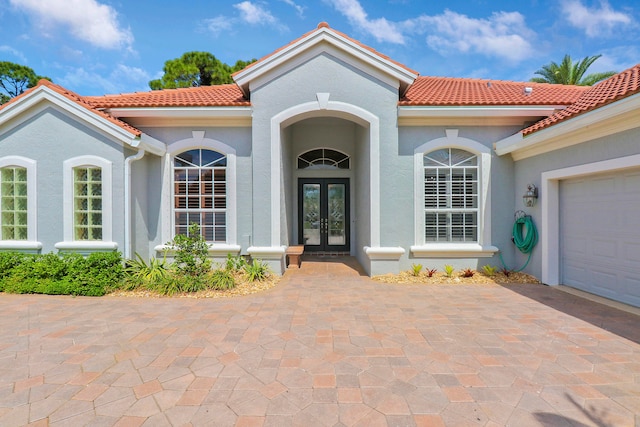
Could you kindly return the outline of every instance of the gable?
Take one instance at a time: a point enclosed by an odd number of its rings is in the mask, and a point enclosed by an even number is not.
[[[53,108],[70,117],[87,127],[120,143],[135,148],[144,148],[155,154],[161,154],[164,150],[164,144],[149,137],[134,127],[100,110],[80,96],[46,80],[41,80],[38,85],[0,107],[0,136],[21,123],[49,108]]]
[[[398,89],[401,96],[418,76],[416,72],[398,63],[370,48],[331,28],[325,23],[320,23],[316,29],[238,72],[232,76],[245,95],[249,99],[251,91],[265,84],[316,56],[326,53],[359,70]]]

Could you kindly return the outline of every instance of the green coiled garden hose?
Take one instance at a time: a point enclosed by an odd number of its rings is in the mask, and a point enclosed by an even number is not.
[[[534,248],[538,242],[538,235],[536,227],[530,215],[520,215],[515,221],[513,226],[512,239],[519,251],[524,254],[529,254],[526,262],[520,269],[512,271],[519,272],[525,269],[530,261],[532,254]],[[505,269],[508,270],[503,260],[501,252],[498,253],[502,264]]]

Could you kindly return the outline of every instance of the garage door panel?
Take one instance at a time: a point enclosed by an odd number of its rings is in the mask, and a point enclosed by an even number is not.
[[[637,170],[584,177],[561,181],[560,186],[561,271],[562,283],[613,299],[640,306],[640,169]]]
[[[630,299],[630,303],[637,306],[640,306],[640,278],[629,275],[624,275],[622,281],[623,286],[626,293]]]
[[[640,264],[640,243],[623,243],[622,246],[623,247],[622,252],[624,260],[632,267]]]
[[[577,237],[567,241],[566,244],[567,251],[571,257],[577,257],[581,255],[583,256],[586,255],[587,246],[588,240],[582,237]]]
[[[601,239],[595,238],[591,239],[589,247],[590,251],[590,255],[597,257],[607,258],[612,260],[618,257],[618,242],[607,239]]]

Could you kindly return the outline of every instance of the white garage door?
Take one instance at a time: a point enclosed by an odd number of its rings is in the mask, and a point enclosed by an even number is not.
[[[613,174],[597,175],[561,181],[560,190],[561,270],[563,284],[640,307],[640,170],[633,169]]]

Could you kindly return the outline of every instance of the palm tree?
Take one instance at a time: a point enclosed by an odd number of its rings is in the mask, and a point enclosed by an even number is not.
[[[541,83],[549,83],[569,85],[573,85],[590,86],[613,75],[618,73],[614,71],[592,73],[585,76],[587,69],[602,55],[588,56],[581,60],[574,63],[570,56],[567,53],[559,65],[553,61],[549,64],[544,66],[539,70],[534,73],[543,77],[534,77],[529,81]]]

